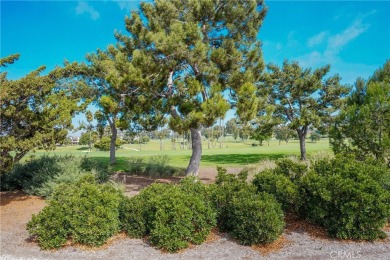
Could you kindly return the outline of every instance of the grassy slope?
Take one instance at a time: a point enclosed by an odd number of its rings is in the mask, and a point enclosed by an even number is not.
[[[278,141],[274,140],[270,141],[268,146],[266,141],[263,146],[252,146],[253,141],[241,142],[235,142],[227,138],[223,144],[223,148],[219,148],[221,144],[217,143],[215,148],[208,148],[207,140],[203,142],[203,151],[201,167],[215,166],[218,165],[229,167],[240,166],[256,163],[263,159],[275,159],[292,155],[299,156],[299,140],[290,140],[288,144],[282,143],[279,145]],[[151,140],[151,142],[142,145],[134,144],[126,144],[122,148],[118,149],[116,154],[118,163],[114,167],[115,170],[126,170],[127,166],[127,158],[136,156],[147,157],[154,155],[168,155],[170,159],[170,165],[185,168],[190,160],[191,152],[186,145],[184,150],[180,148],[180,144],[176,143],[176,150],[172,150],[172,143],[168,140],[164,140],[164,149],[160,151],[160,142],[157,140]],[[109,152],[98,151],[88,152],[87,146],[75,146],[57,147],[57,149],[49,152],[41,150],[36,151],[35,156],[40,156],[44,154],[54,154],[61,155],[70,154],[83,156],[94,157],[104,161],[109,161]],[[328,139],[324,139],[313,144],[310,140],[306,141],[307,154],[314,154],[318,152],[331,152],[329,145]]]

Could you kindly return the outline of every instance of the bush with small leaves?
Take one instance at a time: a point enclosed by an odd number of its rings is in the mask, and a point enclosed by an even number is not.
[[[33,216],[27,225],[28,232],[36,238],[41,248],[46,249],[58,248],[64,245],[70,238],[73,242],[91,246],[99,246],[105,243],[107,239],[119,231],[119,204],[124,195],[122,191],[109,184],[97,184],[93,175],[87,175],[82,177],[79,181],[69,184],[63,184],[56,189],[49,201],[49,205],[44,208],[41,212]]]
[[[284,216],[280,205],[272,195],[263,192],[258,194],[255,186],[246,182],[247,176],[245,172],[241,173],[237,176],[231,174],[227,174],[225,169],[219,167],[215,186],[211,186],[213,190],[211,198],[217,211],[218,228],[224,232],[230,232],[241,244],[248,245],[271,242],[277,239],[282,233],[284,226]]]
[[[278,202],[282,204],[282,208],[285,210],[294,210],[298,197],[298,186],[290,180],[290,178],[284,175],[274,173],[274,170],[266,170],[257,174],[256,174],[252,182],[255,187],[256,187],[258,192],[266,192],[270,194],[274,195]]]
[[[362,162],[356,160],[352,157],[338,157],[331,159],[325,159],[317,161],[312,171],[302,178],[300,182],[300,198],[301,204],[300,211],[303,216],[325,227],[330,235],[336,237],[343,239],[359,239],[372,240],[385,237],[385,233],[381,230],[387,222],[390,215],[390,193],[385,184],[389,174],[389,170],[382,166],[377,161],[377,165],[371,161]]]
[[[256,193],[256,188],[252,185],[248,185],[246,182],[247,177],[247,173],[243,172],[238,175],[227,174],[227,170],[221,167],[217,167],[217,172],[218,172],[215,185],[212,185],[212,192],[211,196],[213,204],[217,211],[217,221],[219,230],[223,232],[230,232],[235,224],[233,219],[232,204],[233,198],[242,191],[246,191],[250,193]]]
[[[201,183],[192,183],[189,179],[183,181],[181,185],[163,184],[153,184],[142,190],[139,195],[129,199],[125,199],[121,205],[120,210],[120,217],[123,229],[127,232],[130,237],[140,238],[149,235],[150,242],[157,247],[170,252],[175,252],[183,248],[188,247],[189,243],[199,244],[204,241],[216,223],[216,214],[212,206],[208,201],[204,200],[206,192],[196,192],[206,190]]]
[[[281,206],[271,194],[263,193],[255,194],[251,192],[240,192],[232,199],[232,215],[234,224],[231,231],[232,237],[238,240],[242,245],[252,245],[272,242],[278,239],[281,235],[284,229],[285,224],[284,219],[284,215]]]

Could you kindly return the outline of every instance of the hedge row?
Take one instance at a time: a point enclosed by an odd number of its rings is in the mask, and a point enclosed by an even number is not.
[[[390,217],[390,172],[387,167],[373,160],[358,161],[353,157],[339,156],[334,158],[324,158],[317,161],[309,168],[305,165],[293,162],[285,159],[277,162],[278,167],[273,170],[267,170],[256,175],[253,182],[259,192],[267,192],[274,195],[277,200],[282,203],[284,210],[296,211],[300,216],[326,228],[330,236],[345,239],[357,239],[372,240],[385,237],[385,233],[382,230]]]
[[[104,243],[108,238],[121,230],[126,231],[130,237],[139,238],[148,237],[152,245],[169,252],[175,252],[186,247],[190,244],[201,244],[215,226],[222,232],[228,232],[240,243],[246,245],[269,243],[276,240],[282,233],[285,225],[284,218],[284,211],[292,211],[307,219],[325,227],[331,236],[346,239],[362,239],[373,240],[384,236],[382,229],[390,216],[390,176],[389,169],[373,161],[358,162],[353,157],[337,157],[317,160],[311,167],[285,159],[277,162],[277,167],[273,170],[267,170],[256,175],[252,183],[247,183],[247,173],[236,175],[227,174],[225,169],[219,168],[215,184],[206,185],[193,178],[185,178],[178,184],[154,184],[142,190],[138,196],[128,198],[112,184],[98,184],[93,175],[86,175],[74,183],[59,185],[53,194],[46,207],[28,223],[28,229],[31,235],[36,236],[41,247],[46,249],[62,247],[70,238],[74,242],[93,246],[98,246]]]

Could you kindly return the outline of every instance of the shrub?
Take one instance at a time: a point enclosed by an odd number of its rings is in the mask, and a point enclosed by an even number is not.
[[[256,194],[249,192],[240,193],[232,199],[232,214],[234,226],[231,231],[232,237],[238,240],[242,245],[249,245],[272,242],[278,239],[282,233],[285,225],[283,212],[280,205],[271,194],[264,193]]]
[[[305,217],[325,227],[330,235],[336,237],[344,239],[362,239],[371,240],[385,237],[385,233],[381,230],[387,222],[387,220],[390,216],[390,191],[385,189],[385,180],[388,178],[389,170],[380,165],[376,165],[371,161],[361,162],[357,161],[352,157],[337,157],[334,159],[325,159],[317,161],[313,167],[313,169],[307,176],[303,177],[300,183],[300,190],[301,204],[300,211]]]
[[[227,174],[225,169],[217,166],[217,172],[218,172],[215,185],[213,186],[212,199],[213,204],[217,211],[217,218],[218,228],[223,232],[230,232],[235,224],[233,218],[232,205],[231,203],[234,197],[242,191],[246,191],[250,193],[256,193],[256,189],[254,186],[246,184],[247,173],[243,172],[236,176],[232,174]]]
[[[76,182],[71,184],[63,184],[55,190],[49,203],[39,214],[33,215],[31,220],[27,224],[27,229],[31,236],[35,236],[41,248],[44,249],[58,248],[62,246],[71,238],[73,242],[91,246],[99,246],[106,242],[107,239],[119,231],[119,213],[118,209],[120,201],[123,197],[122,193],[109,184],[97,184],[93,175],[86,175]]]
[[[230,232],[234,238],[238,239],[241,244],[248,245],[260,243],[267,243],[276,240],[282,233],[284,225],[283,212],[280,205],[273,196],[266,193],[256,193],[256,187],[247,183],[246,180],[247,176],[246,173],[241,173],[237,176],[230,174],[226,174],[226,170],[222,168],[218,168],[218,173],[215,186],[213,185],[212,199],[217,212],[218,228],[224,232]]]
[[[76,181],[88,173],[93,173],[99,181],[107,181],[109,176],[108,167],[94,160],[87,158],[77,158],[73,156],[49,156],[45,155],[37,159],[34,159],[23,164],[17,164],[10,173],[1,175],[1,190],[9,190],[20,189],[29,194],[47,197],[50,196],[54,189],[59,185],[63,183],[70,183]]]
[[[190,185],[190,181],[186,180],[184,184],[180,185],[158,184],[154,184],[142,190],[138,196],[125,200],[120,209],[120,217],[122,224],[122,228],[132,237],[142,237],[149,235],[151,243],[157,247],[171,252],[175,252],[180,249],[188,247],[189,243],[199,244],[204,241],[216,223],[216,216],[211,204],[204,200],[202,195],[194,192],[201,189],[203,184],[198,184]]]
[[[292,210],[297,203],[298,195],[298,189],[297,185],[290,180],[287,176],[275,173],[274,170],[266,170],[254,176],[253,184],[257,189],[258,192],[266,192],[270,194],[274,195],[278,202],[281,203],[284,210]]]

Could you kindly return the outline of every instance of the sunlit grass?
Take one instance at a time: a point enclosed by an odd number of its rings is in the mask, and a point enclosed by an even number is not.
[[[299,140],[290,140],[287,144],[283,142],[279,145],[278,141],[272,139],[269,143],[264,142],[263,146],[252,146],[255,142],[249,140],[245,142],[236,142],[230,138],[226,138],[222,144],[216,142],[215,147],[210,147],[207,141],[202,141],[203,149],[201,167],[210,167],[218,165],[229,167],[241,167],[257,163],[266,159],[276,159],[288,156],[299,156]],[[170,160],[169,165],[177,167],[187,167],[191,155],[191,151],[186,143],[184,149],[180,143],[176,143],[176,150],[173,150],[172,144],[170,140],[163,140],[162,150],[160,150],[160,140],[151,140],[149,143],[140,145],[138,144],[126,144],[121,148],[116,151],[117,164],[113,165],[114,170],[126,170],[128,166],[128,158],[133,157],[140,157],[147,158],[154,155],[167,155]],[[39,150],[29,155],[38,156],[45,154],[70,155],[92,157],[109,163],[109,151],[95,151],[89,152],[87,146],[75,145],[73,146],[59,146],[55,151],[49,151]],[[322,139],[315,143],[307,139],[306,146],[308,155],[320,153],[332,153],[330,148],[328,139]]]

